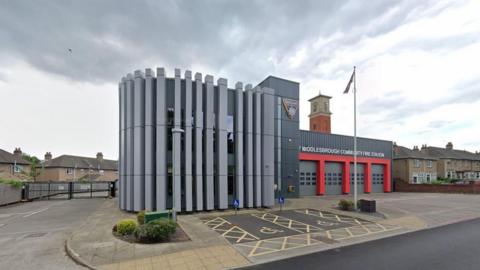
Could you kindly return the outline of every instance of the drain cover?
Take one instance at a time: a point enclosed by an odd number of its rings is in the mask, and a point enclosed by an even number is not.
[[[32,238],[41,237],[47,234],[48,233],[31,233],[33,234],[28,234],[30,235],[25,236],[25,238]]]

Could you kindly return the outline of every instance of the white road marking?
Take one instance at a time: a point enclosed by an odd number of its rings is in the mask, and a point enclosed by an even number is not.
[[[33,216],[31,215],[37,214],[44,211],[48,210],[50,208],[45,208],[43,209],[42,209],[38,211],[33,212],[23,216],[24,218],[26,217]]]

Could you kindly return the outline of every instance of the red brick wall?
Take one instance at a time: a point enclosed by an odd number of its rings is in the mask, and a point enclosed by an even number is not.
[[[400,180],[395,180],[395,191],[400,192],[412,192],[435,193],[461,193],[476,194],[480,194],[480,183],[471,182],[470,184],[440,184],[442,185],[434,184],[409,184],[405,182]]]
[[[310,131],[313,131],[325,133],[331,133],[331,123],[330,116],[319,115],[310,118]]]

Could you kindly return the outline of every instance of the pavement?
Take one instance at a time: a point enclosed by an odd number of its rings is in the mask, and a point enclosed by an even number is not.
[[[67,239],[68,246],[75,258],[95,269],[228,269],[265,263],[328,250],[341,250],[347,246],[472,219],[480,217],[480,195],[403,193],[361,195],[360,198],[377,200],[377,213],[371,214],[340,211],[335,207],[339,200],[350,196],[325,196],[288,199],[282,210],[277,206],[271,209],[240,209],[236,215],[233,210],[215,211],[178,215],[178,222],[191,241],[156,244],[138,244],[125,242],[114,237],[111,232],[112,225],[124,218],[136,218],[134,214],[119,210],[116,199],[82,199],[67,201],[41,201],[4,208],[0,208],[0,244],[7,249],[0,249],[0,258],[13,266],[6,269],[79,269],[77,265],[68,260],[63,253],[63,241]],[[16,238],[9,242],[5,237]],[[48,236],[36,234],[46,232]]]
[[[480,224],[480,219],[467,221],[401,235],[349,246],[278,261],[246,267],[241,269],[273,269],[277,270],[304,269],[329,269],[348,270],[367,269],[384,270],[425,269],[446,270],[455,269],[462,270],[479,269],[480,261],[480,244],[480,235],[478,231]]]
[[[85,269],[75,263],[65,254],[64,247],[64,242],[67,236],[76,228],[82,224],[84,220],[94,212],[107,199],[90,199],[88,200],[54,200],[23,203],[0,207],[0,269],[15,269],[19,270],[26,269],[46,270],[67,269]]]

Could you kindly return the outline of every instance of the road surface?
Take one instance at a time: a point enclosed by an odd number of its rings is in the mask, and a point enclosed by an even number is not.
[[[303,269],[356,270],[366,269],[371,270],[404,270],[408,269],[429,270],[454,270],[480,269],[480,219],[472,220],[435,228],[382,239],[337,249],[320,252],[245,268],[243,269],[252,269],[299,270]]]
[[[61,200],[37,201],[0,207],[0,269],[14,269],[18,270],[29,269],[39,270],[74,269],[86,269],[75,264],[71,259],[66,256],[64,249],[64,241],[69,232],[73,229],[81,225],[84,220],[100,206],[105,199],[79,199],[75,200]]]

